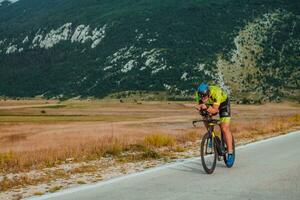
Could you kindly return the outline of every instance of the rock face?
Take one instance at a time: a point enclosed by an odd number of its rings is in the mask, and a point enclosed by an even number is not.
[[[0,96],[33,96],[37,95],[66,97],[79,96],[92,96],[103,97],[109,94],[129,90],[164,91],[169,95],[185,97],[192,94],[196,83],[207,81],[220,85],[229,91],[232,97],[241,100],[261,101],[270,100],[278,100],[282,98],[299,99],[300,95],[300,24],[300,4],[292,0],[265,2],[260,0],[248,1],[244,0],[240,1],[226,0],[204,1],[190,0],[184,1],[164,0],[142,1],[125,0],[121,2],[116,0],[109,1],[105,0],[42,0],[21,0],[12,2],[4,1],[0,3]]]

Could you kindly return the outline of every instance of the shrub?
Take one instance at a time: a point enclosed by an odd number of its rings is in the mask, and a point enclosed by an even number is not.
[[[168,135],[160,134],[153,134],[145,137],[144,142],[147,145],[145,146],[156,147],[163,147],[167,146],[171,147],[175,145],[175,143],[176,143],[174,138]]]

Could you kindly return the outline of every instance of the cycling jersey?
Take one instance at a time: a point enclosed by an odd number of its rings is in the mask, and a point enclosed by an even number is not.
[[[210,86],[210,88],[209,86],[210,96],[207,102],[206,101],[206,105],[211,105],[215,104],[220,105],[227,100],[227,95],[220,87],[216,86]]]
[[[223,122],[230,122],[230,115],[231,117],[230,108],[230,102],[227,93],[217,86],[210,86],[209,89],[210,95],[206,103],[205,103],[208,107],[214,105],[218,105],[219,107],[219,111],[220,121]],[[197,92],[195,95],[195,98],[196,102],[201,103],[201,99],[198,94]]]

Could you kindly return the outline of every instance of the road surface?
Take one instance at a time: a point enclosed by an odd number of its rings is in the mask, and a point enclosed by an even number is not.
[[[237,148],[236,155],[236,162],[233,168],[229,169],[221,162],[218,163],[214,174],[206,175],[202,168],[200,158],[191,159],[148,170],[144,172],[121,177],[104,182],[66,190],[56,193],[46,195],[31,199],[64,200],[75,200],[79,199],[90,200],[195,200],[220,199],[224,200],[257,199],[285,200],[289,199],[300,200],[300,130],[289,134],[242,146]]]

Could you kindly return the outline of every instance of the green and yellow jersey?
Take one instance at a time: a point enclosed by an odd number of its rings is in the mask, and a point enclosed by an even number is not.
[[[220,87],[211,85],[213,86],[209,86],[210,96],[207,102],[206,103],[207,106],[210,106],[214,104],[219,105],[227,100],[227,93],[220,88]],[[197,91],[195,94],[195,101],[200,104],[201,98],[198,93]]]
[[[208,99],[209,100],[205,103],[207,107],[215,105],[219,106],[223,103],[226,102],[225,105],[229,104],[229,101],[227,100],[228,96],[226,92],[219,87],[217,86],[211,85],[213,86],[209,86],[210,96]],[[220,121],[229,123],[230,122],[230,114],[229,115],[229,116],[223,116],[224,110],[219,107]],[[201,98],[198,93],[197,91],[195,94],[195,100],[197,103],[201,103]],[[230,112],[230,108],[226,107],[225,111],[230,113]]]
[[[226,92],[221,89],[220,87],[216,86],[210,86],[209,89],[210,93],[210,97],[206,103],[206,105],[214,105],[214,104],[219,106],[219,105],[227,100],[227,96]]]

